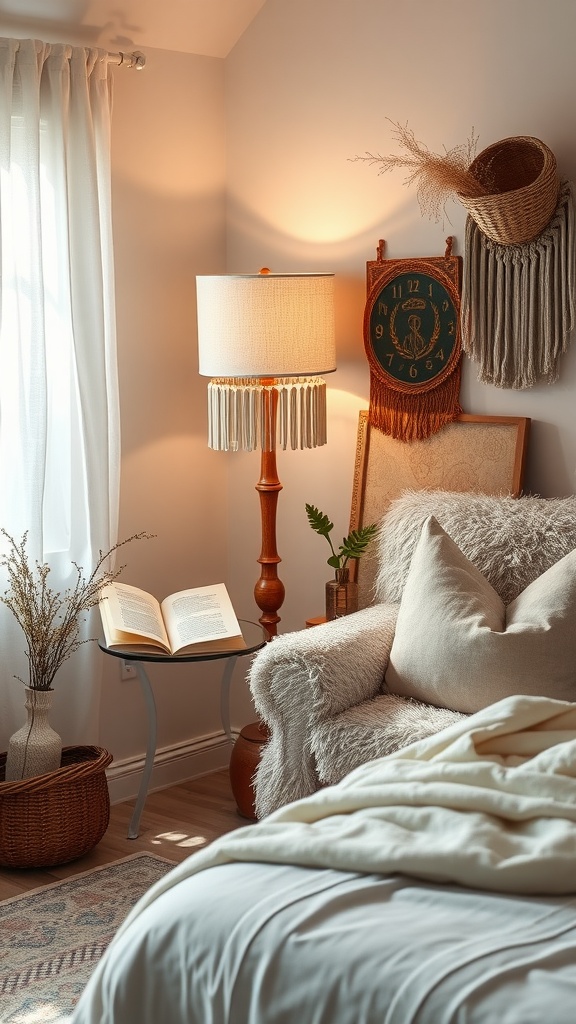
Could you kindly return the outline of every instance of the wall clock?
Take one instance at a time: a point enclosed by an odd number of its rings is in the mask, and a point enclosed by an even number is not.
[[[406,441],[427,437],[460,414],[459,396],[461,361],[460,314],[461,259],[452,255],[452,239],[448,238],[444,257],[384,259],[384,240],[379,242],[376,260],[367,262],[367,298],[364,317],[364,343],[370,367],[370,423],[387,433]]]

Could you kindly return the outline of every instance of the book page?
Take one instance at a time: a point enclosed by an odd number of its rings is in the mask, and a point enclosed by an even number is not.
[[[165,599],[161,606],[173,653],[194,644],[241,636],[241,630],[224,583],[202,587],[179,592]]]
[[[107,600],[107,622],[112,622],[114,629],[124,636],[116,642],[130,642],[130,635],[134,639],[141,637],[157,641],[168,650],[170,646],[168,636],[163,624],[159,603],[153,596],[137,588],[121,583],[114,583],[103,589],[101,600]]]

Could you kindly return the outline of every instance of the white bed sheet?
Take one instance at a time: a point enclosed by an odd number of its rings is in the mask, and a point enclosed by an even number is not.
[[[230,832],[183,862],[149,890],[128,917],[95,970],[72,1020],[77,1024],[425,1024],[574,1024],[576,1000],[576,704],[520,696],[512,697],[394,755],[361,766],[335,786],[280,809],[259,824]]]
[[[457,886],[429,884],[398,876],[384,876],[268,864],[247,863],[218,866],[186,878],[157,898],[120,936],[93,993],[89,985],[74,1019],[77,1024],[254,1024],[490,1024],[573,1024],[576,1001],[576,899],[565,896],[525,896],[483,893]]]

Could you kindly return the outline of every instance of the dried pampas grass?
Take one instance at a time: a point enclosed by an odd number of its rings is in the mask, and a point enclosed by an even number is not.
[[[475,178],[469,168],[476,154],[477,140],[473,129],[467,142],[441,154],[431,153],[425,144],[417,140],[412,130],[406,125],[390,121],[394,128],[393,135],[406,153],[385,156],[368,152],[364,155],[351,158],[353,162],[362,161],[379,167],[378,174],[382,174],[400,167],[410,169],[404,183],[410,185],[417,181],[417,197],[422,213],[437,221],[441,219],[447,199],[453,193],[470,198],[476,198],[489,194],[490,189]]]

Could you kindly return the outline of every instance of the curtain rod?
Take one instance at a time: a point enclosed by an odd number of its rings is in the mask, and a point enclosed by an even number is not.
[[[134,51],[130,53],[119,51],[117,52],[108,52],[107,57],[107,62],[118,66],[122,65],[139,70],[143,69],[146,64],[146,55],[140,51]],[[20,40],[13,40],[17,45]]]
[[[129,68],[136,68],[136,70],[140,70],[144,68],[146,63],[146,57],[141,51],[135,51],[131,53],[127,53],[120,51],[116,53],[108,53],[108,62],[119,66],[121,65],[125,65]]]

